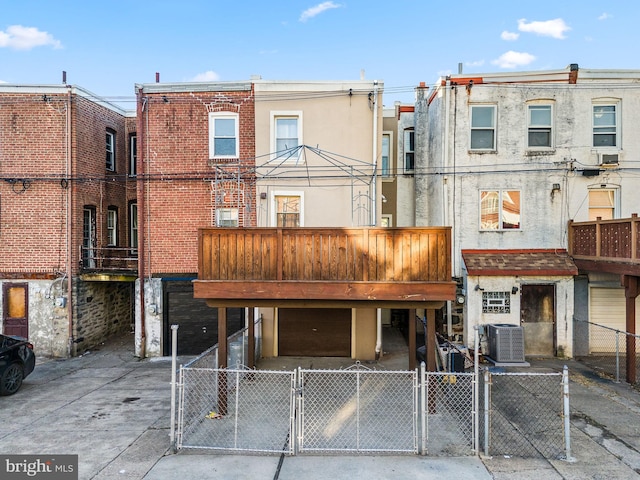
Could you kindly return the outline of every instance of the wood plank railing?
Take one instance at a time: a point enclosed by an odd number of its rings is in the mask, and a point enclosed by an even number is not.
[[[640,265],[640,218],[634,213],[631,218],[607,220],[600,220],[585,222],[569,222],[569,238],[568,247],[569,253],[574,259],[600,261],[615,262]]]
[[[449,227],[413,227],[409,228],[207,228],[199,230],[199,280],[254,281],[320,281],[337,282],[344,281],[387,282],[451,282],[451,231]]]

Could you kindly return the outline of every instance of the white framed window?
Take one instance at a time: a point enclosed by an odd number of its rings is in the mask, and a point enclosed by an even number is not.
[[[130,137],[129,148],[130,146],[129,159],[129,176],[136,176],[137,172],[137,135],[133,133]]]
[[[592,105],[593,117],[593,147],[610,147],[619,148],[619,102],[608,102],[606,103],[595,103]]]
[[[117,209],[113,207],[110,207],[107,212],[107,244],[110,246],[115,246],[118,244],[117,239]]]
[[[230,159],[239,157],[239,119],[237,113],[229,112],[211,112],[209,115],[209,159]]]
[[[415,134],[413,129],[408,129],[404,131],[404,140],[403,144],[404,154],[404,172],[413,172],[415,167],[414,149],[415,147]]]
[[[239,227],[239,212],[238,208],[217,208],[216,211],[216,227]]]
[[[527,145],[529,149],[546,148],[553,148],[553,127],[552,123],[553,117],[553,112],[552,105],[548,104],[531,104],[527,106],[527,116],[528,134]]]
[[[280,192],[276,191],[272,193],[272,210],[271,221],[273,226],[278,227],[304,227],[303,192]]]
[[[391,132],[384,132],[382,136],[381,157],[381,162],[380,169],[382,177],[387,177],[391,176],[391,163],[392,159],[391,156],[392,134]]]
[[[594,221],[599,217],[603,220],[607,220],[619,218],[619,210],[618,205],[619,197],[617,188],[603,188],[599,186],[598,187],[590,188],[588,193],[589,197],[589,221]]]
[[[470,150],[496,150],[496,105],[473,105],[471,108]]]
[[[115,171],[116,159],[115,160],[116,154],[115,133],[111,130],[106,130],[106,169],[109,171]]]
[[[271,111],[271,150],[273,153],[273,157],[285,161],[297,162],[300,157],[300,151],[299,147],[303,144],[303,138],[302,134],[303,130],[302,120],[303,118],[302,111]]]
[[[380,227],[387,228],[392,227],[393,225],[393,218],[392,214],[382,214],[381,217],[380,223]]]
[[[138,228],[137,203],[133,202],[129,204],[129,246],[134,254],[137,252],[138,244]]]
[[[517,190],[486,190],[480,192],[480,230],[498,231],[503,230],[517,230],[521,229],[521,201],[520,203],[521,192]]]

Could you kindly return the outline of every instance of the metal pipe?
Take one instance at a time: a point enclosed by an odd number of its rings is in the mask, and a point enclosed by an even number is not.
[[[563,376],[562,374],[564,409],[563,413],[564,419],[564,429],[565,451],[565,457],[566,461],[572,462],[576,460],[571,455],[570,428],[570,413],[569,390],[569,382],[568,367],[565,365],[563,369]]]
[[[175,415],[176,407],[175,403],[176,397],[176,375],[177,353],[177,331],[180,325],[175,324],[171,325],[172,340],[171,342],[172,348],[171,393],[171,414],[170,443],[175,451]]]
[[[381,309],[377,307],[376,312],[376,336],[375,357],[377,361],[380,358],[382,350],[381,348],[382,344],[382,320]]]
[[[427,417],[426,412],[426,391],[427,387],[426,378],[426,367],[425,362],[421,362],[420,367],[420,380],[421,406],[420,410],[421,418],[421,439],[422,437],[421,451],[422,455],[427,455],[427,428],[426,421]]]
[[[67,179],[66,206],[66,240],[67,246],[66,250],[67,264],[67,308],[68,330],[68,355],[72,357],[73,351],[74,338],[73,329],[73,308],[74,304],[72,292],[73,278],[73,250],[72,235],[73,231],[72,227],[73,207],[72,203],[73,197],[74,185],[69,181],[72,177],[72,139],[71,135],[72,123],[72,89],[68,86],[67,93],[66,132],[66,175]]]
[[[620,366],[619,345],[619,333],[620,333],[617,329],[615,334],[616,336],[616,358],[616,372],[615,379],[616,383],[619,383],[620,370]]]
[[[378,122],[378,81],[374,79],[373,86],[374,84],[373,107],[373,182],[372,201],[371,199],[372,209],[370,221],[370,225],[375,226],[377,223],[377,204],[378,200],[377,195],[377,164]]]
[[[490,426],[489,422],[490,400],[489,402],[490,394],[490,380],[489,371],[486,367],[484,370],[484,453],[485,457],[489,457],[489,438]]]
[[[474,337],[474,372],[473,389],[474,411],[474,448],[476,455],[479,455],[479,393],[478,389],[479,379],[479,356],[478,352],[479,348],[479,332],[476,326]]]

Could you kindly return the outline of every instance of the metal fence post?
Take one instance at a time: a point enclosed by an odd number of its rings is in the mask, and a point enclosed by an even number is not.
[[[175,452],[175,427],[176,397],[176,374],[177,352],[177,331],[179,326],[175,324],[171,325],[172,335],[172,351],[171,374],[171,412],[170,416],[171,420],[170,437],[170,443]]]
[[[563,401],[564,429],[565,451],[565,460],[571,462],[575,461],[571,455],[570,430],[570,418],[569,385],[568,367],[565,365],[563,369],[562,381],[563,385]]]
[[[616,379],[616,383],[619,383],[620,360],[619,353],[619,335],[620,331],[616,330],[616,373],[615,375]]]
[[[421,454],[426,456],[427,452],[427,447],[426,410],[426,372],[425,374],[426,367],[425,362],[420,362],[420,395],[421,403],[420,407],[421,423]]]
[[[484,453],[487,458],[489,455],[489,449],[490,427],[489,419],[490,401],[490,378],[489,369],[485,367],[484,372]]]
[[[473,418],[474,438],[474,443],[473,447],[477,456],[480,454],[479,443],[479,330],[476,325],[474,333],[474,371],[472,391],[474,406]]]

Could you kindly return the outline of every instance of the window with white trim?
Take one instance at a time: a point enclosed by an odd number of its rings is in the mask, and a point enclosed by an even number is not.
[[[300,195],[284,194],[275,194],[274,197],[275,227],[302,227],[302,198]]]
[[[589,190],[589,221],[595,221],[598,217],[604,220],[608,220],[618,218],[617,210],[618,190],[609,188],[593,188]]]
[[[496,150],[496,105],[473,105],[471,111],[470,150]]]
[[[415,141],[415,133],[413,129],[408,129],[404,131],[404,141],[403,145],[404,151],[404,172],[413,172],[415,167],[415,159],[414,155]]]
[[[237,113],[229,112],[211,112],[209,115],[209,159],[234,159],[239,157],[239,121]]]
[[[593,105],[593,147],[619,147],[618,134],[619,129],[618,114],[619,109],[616,103],[599,103]]]
[[[546,104],[530,104],[527,109],[528,137],[527,144],[528,148],[550,148],[553,146],[552,125],[552,105]]]
[[[137,135],[135,134],[130,135],[130,140],[129,144],[130,148],[129,157],[129,176],[136,176],[137,172]]]
[[[480,230],[517,230],[521,229],[521,201],[520,203],[521,192],[517,190],[489,190],[480,192]]]
[[[106,130],[106,169],[109,171],[115,171],[116,163],[116,153],[115,132],[111,130]]]
[[[117,237],[117,209],[114,207],[109,207],[107,214],[107,244],[110,246],[115,246],[118,244]]]
[[[220,208],[216,210],[216,227],[239,227],[239,212],[238,208]]]
[[[133,202],[129,204],[129,246],[132,250],[133,254],[137,253],[138,243],[138,226],[137,207],[137,203]]]
[[[383,133],[382,137],[381,158],[381,175],[384,177],[389,177],[391,174],[391,164],[390,166],[391,158],[391,133]]]
[[[273,157],[285,161],[297,162],[300,157],[300,151],[299,147],[303,145],[302,132],[302,111],[273,111],[271,114],[271,148],[273,153]]]

